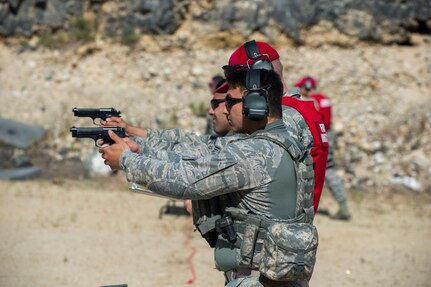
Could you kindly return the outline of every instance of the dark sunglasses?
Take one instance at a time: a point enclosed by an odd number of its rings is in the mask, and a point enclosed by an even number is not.
[[[232,105],[242,102],[242,99],[234,98],[233,98],[229,95],[227,95],[225,99],[226,103],[226,109],[229,110],[234,106]]]
[[[226,101],[225,99],[213,99],[210,101],[210,105],[213,110],[215,110],[219,105],[220,104]]]

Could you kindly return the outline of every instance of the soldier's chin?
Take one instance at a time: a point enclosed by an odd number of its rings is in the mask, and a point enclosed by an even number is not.
[[[231,129],[233,132],[237,132],[237,133],[242,131],[243,130],[239,127],[234,125],[231,125]]]

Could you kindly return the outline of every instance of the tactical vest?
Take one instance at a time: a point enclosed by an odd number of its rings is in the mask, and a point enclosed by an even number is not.
[[[314,215],[313,200],[313,161],[309,151],[296,139],[288,137],[289,146],[287,147],[269,134],[259,134],[250,137],[264,139],[272,142],[280,146],[287,151],[294,163],[297,185],[296,193],[285,195],[295,201],[295,207],[294,218],[283,220],[268,218],[252,214],[247,210],[236,207],[240,199],[238,194],[230,193],[207,200],[192,201],[194,224],[201,234],[208,242],[211,247],[216,247],[216,264],[219,270],[226,271],[217,264],[217,246],[228,246],[227,250],[231,250],[227,260],[233,261],[231,268],[244,268],[259,269],[261,265],[265,265],[261,269],[261,273],[273,280],[279,280],[278,275],[271,278],[271,270],[268,275],[267,260],[271,260],[271,256],[261,256],[264,252],[268,253],[275,245],[264,243],[269,241],[268,236],[270,230],[274,229],[278,230],[280,224],[303,224],[307,230],[301,230],[302,234],[309,234],[313,242],[307,243],[310,247],[300,246],[301,252],[315,251],[317,247],[317,232],[312,224]],[[301,278],[304,273],[293,264]],[[313,267],[315,255],[311,259]],[[289,272],[287,279],[292,279]],[[289,231],[294,237],[298,235]],[[309,255],[299,256],[306,258]],[[249,139],[249,137],[237,140]],[[309,273],[311,277],[310,270],[307,266]],[[274,268],[278,268],[273,264]]]
[[[322,116],[316,109],[313,101],[303,101],[290,97],[282,97],[282,104],[293,108],[299,112],[303,117],[314,139],[314,143],[311,152],[311,156],[313,157],[315,177],[314,178],[314,210],[317,211],[324,183],[328,154],[329,142]],[[303,124],[302,120],[297,124]]]

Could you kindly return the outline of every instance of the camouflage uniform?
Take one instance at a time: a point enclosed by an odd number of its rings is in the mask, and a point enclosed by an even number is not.
[[[206,146],[212,146],[204,151],[205,157],[195,157],[185,154],[196,144],[201,145],[205,140],[195,140],[187,147],[183,145],[183,151],[175,151],[173,147],[168,162],[160,154],[152,153],[147,151],[140,156],[129,151],[124,152],[121,157],[121,166],[125,171],[128,180],[146,185],[152,190],[160,194],[180,199],[188,199],[203,200],[216,197],[221,198],[228,198],[229,206],[234,206],[266,218],[294,218],[302,208],[305,201],[310,205],[313,197],[304,198],[304,193],[297,194],[296,172],[293,163],[292,154],[297,158],[309,157],[309,151],[299,142],[304,140],[310,142],[310,136],[302,132],[298,126],[301,117],[292,115],[284,119],[288,123],[289,129],[280,121],[275,122],[249,136],[235,136],[215,139],[212,143]],[[181,131],[170,131],[170,136],[164,137],[176,141]],[[295,195],[295,201],[285,195],[289,192]],[[289,135],[297,139],[286,143]],[[190,140],[192,138],[188,135],[182,139]],[[268,140],[262,136],[271,137],[273,141]],[[227,268],[217,266],[222,270]],[[312,176],[310,180],[312,189]]]
[[[176,144],[183,143],[189,144],[194,143],[201,143],[205,146],[215,137],[210,135],[205,135],[201,136],[196,133],[192,132],[185,131],[181,129],[157,130],[159,129],[147,129],[148,137],[132,137],[132,139],[138,143],[141,147],[141,153],[145,153],[146,149],[156,148],[161,149],[172,150]]]
[[[180,157],[184,156],[188,158],[193,157],[195,158],[218,152],[230,142],[245,135],[230,132],[224,137],[220,137],[213,135],[206,135],[200,136],[192,132],[185,132],[179,129],[174,129],[170,130],[149,130],[148,136],[144,138],[138,137],[133,138],[140,146],[140,154],[161,159],[169,159],[175,157]]]
[[[271,209],[278,204],[268,197],[268,188],[273,178],[270,173],[276,170],[283,160],[289,160],[282,147],[266,140],[250,136],[240,140],[232,141],[218,153],[196,158],[177,158],[176,161],[168,162],[135,154],[130,151],[125,151],[121,157],[121,166],[125,171],[128,180],[146,185],[147,187],[160,194],[180,199],[205,199],[232,192],[241,192],[241,203],[243,207],[251,210],[255,213],[271,217]],[[255,132],[259,134],[269,131],[273,134],[285,133],[285,128],[280,120],[267,126],[264,130]],[[294,170],[285,172],[287,178],[290,171],[294,177]],[[250,192],[255,189],[261,192]],[[284,142],[281,136],[279,141]]]
[[[186,162],[195,160],[200,156],[211,154],[216,154],[226,146],[238,144],[237,140],[248,136],[244,135],[229,133],[227,137],[213,137],[203,136],[199,137],[192,133],[186,133],[180,130],[156,131],[150,129],[148,138],[140,139],[135,139],[141,146],[141,154],[161,160],[172,160],[180,164],[183,158]],[[292,139],[294,143],[290,148],[290,152],[300,157],[304,157],[308,155],[313,145],[313,138],[310,131],[303,118],[296,110],[290,107],[283,107],[283,120],[285,127],[283,131]],[[224,205],[231,204],[240,206],[244,204],[243,208],[253,210],[253,213],[261,213],[268,217],[274,217],[274,212],[261,212],[257,207],[266,202],[265,206],[273,204],[265,198],[268,194],[261,197],[250,197],[250,201],[247,202],[248,197],[244,197],[243,193],[239,192],[234,192],[217,196],[218,200]],[[241,286],[262,286],[257,280],[266,280],[263,276],[259,279],[258,275],[258,271],[252,271],[255,272],[254,277],[246,279],[242,278],[235,280],[238,274],[226,273],[232,277],[226,281],[233,281],[227,286],[237,286],[231,284],[241,283]],[[266,154],[258,152],[256,155],[257,148],[253,145],[249,146],[248,143],[263,144],[260,140],[247,141],[247,145],[240,149],[241,152],[246,151],[236,160],[247,159],[251,159],[259,154]],[[271,286],[307,286],[307,282],[276,282],[272,281]],[[262,165],[254,165],[260,168],[254,168],[254,172],[250,174],[252,179],[254,173],[262,180],[269,175],[263,176],[266,173],[262,173],[267,164]],[[295,196],[295,203],[286,204],[280,204],[287,210],[293,211],[301,208],[294,204],[304,200]],[[230,180],[231,172],[228,177],[224,176],[219,177],[227,184],[237,190],[239,188],[230,183],[237,181],[238,175],[232,177],[234,181]],[[193,201],[194,209],[193,215],[196,215],[195,209],[198,202],[202,203],[210,200],[202,200],[202,196]],[[242,269],[246,272],[238,277],[250,276],[252,269]],[[286,185],[296,194],[296,185],[291,183]],[[264,144],[265,150],[271,147],[275,147],[269,143]],[[222,157],[226,160],[230,159],[224,155],[215,158],[215,162]],[[211,190],[209,185],[202,191],[206,193]],[[265,164],[265,158],[258,157],[260,162]],[[288,217],[294,217],[296,212],[292,212]],[[280,158],[272,155],[266,159],[275,158]],[[214,180],[208,182],[210,183],[217,182],[217,176]],[[230,192],[225,187],[222,192]],[[275,217],[279,217],[282,214],[276,214]],[[283,197],[289,198],[284,193]],[[288,176],[288,172],[282,176]],[[209,159],[208,167],[211,165]],[[222,169],[225,167],[221,166],[218,168]],[[258,186],[257,181],[254,186]],[[175,190],[173,185],[171,190]],[[167,193],[171,189],[167,188]],[[198,219],[194,218],[196,223]],[[256,208],[252,207],[257,204]],[[273,162],[270,166],[274,166]],[[312,179],[308,184],[312,183]],[[247,190],[253,186],[249,186]]]
[[[238,287],[236,286],[245,287],[269,287],[267,286],[274,287],[308,287],[308,282],[276,282],[272,281],[268,283],[265,277],[261,276],[262,277],[246,277],[240,278],[230,282],[226,285],[224,286],[229,287]]]
[[[295,109],[289,106],[282,106],[283,114],[283,121],[286,127],[287,132],[290,137],[297,142],[300,147],[304,150],[304,152],[310,153],[313,146],[314,142],[313,136],[306,122],[301,114]]]
[[[162,159],[167,159],[176,156],[186,155],[188,157],[197,157],[218,152],[229,143],[245,135],[232,132],[229,132],[226,136],[222,137],[214,135],[206,135],[200,136],[193,132],[189,132],[179,129],[162,130],[148,129],[148,137],[132,137],[141,147],[140,154],[150,156]],[[288,135],[296,141],[300,143],[304,150],[310,152],[313,145],[313,138],[308,126],[300,113],[291,107],[283,106],[283,119]]]
[[[327,185],[330,191],[338,203],[340,207],[339,211],[334,215],[334,218],[337,219],[347,220],[351,218],[351,216],[347,206],[347,200],[346,193],[342,179],[337,175],[335,168],[335,164],[333,158],[333,153],[335,142],[334,136],[330,130],[327,133],[329,141],[329,151],[325,178],[325,182]]]

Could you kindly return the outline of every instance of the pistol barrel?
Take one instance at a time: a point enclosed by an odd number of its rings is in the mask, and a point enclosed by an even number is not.
[[[114,143],[112,139],[110,137],[108,131],[110,130],[117,134],[119,137],[123,138],[127,135],[126,134],[124,129],[120,127],[105,127],[101,128],[83,127],[74,127],[70,128],[70,130],[72,137],[79,138],[90,138],[94,140],[97,146],[97,140],[103,140],[104,143],[112,144]]]
[[[107,120],[105,119],[113,116],[120,117],[121,111],[118,111],[114,108],[78,108],[76,107],[72,109],[72,111],[76,117],[89,117],[93,119],[99,118],[103,120]]]

